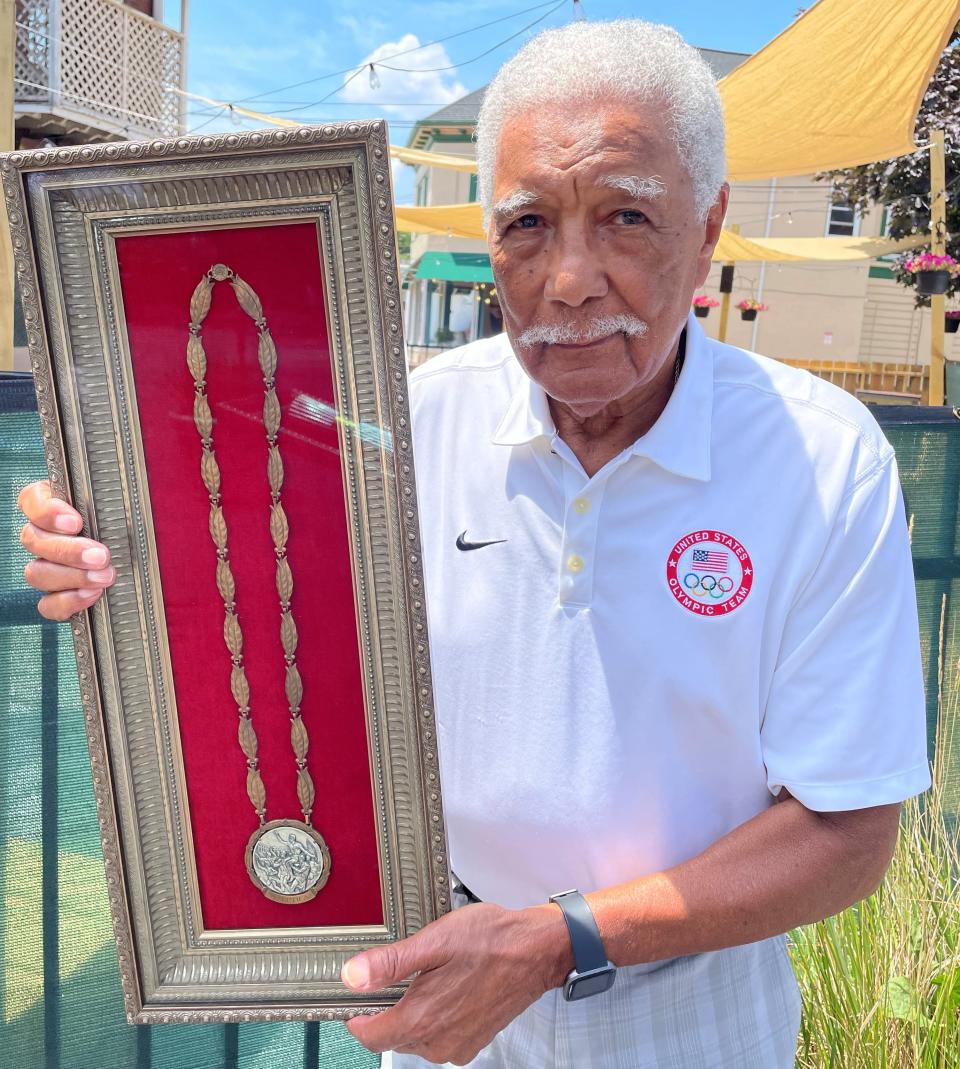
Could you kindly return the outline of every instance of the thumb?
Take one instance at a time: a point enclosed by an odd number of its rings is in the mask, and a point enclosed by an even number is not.
[[[416,973],[427,969],[439,963],[440,957],[435,940],[420,932],[413,936],[395,943],[366,951],[348,960],[341,969],[341,979],[346,986],[355,990],[377,990],[394,985]]]

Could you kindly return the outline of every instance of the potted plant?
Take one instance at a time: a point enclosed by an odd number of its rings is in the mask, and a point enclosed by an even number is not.
[[[705,295],[697,295],[693,300],[692,305],[695,316],[702,318],[708,316],[710,309],[719,305],[719,301]]]
[[[736,307],[740,310],[742,319],[748,321],[752,321],[756,319],[758,312],[767,310],[768,306],[761,302],[750,298],[739,301]]]
[[[945,316],[945,329],[947,333],[956,333],[960,327],[960,309],[946,311]]]
[[[960,273],[960,264],[951,256],[925,252],[906,259],[903,264],[904,269],[914,276],[918,295],[927,296],[945,294],[950,286],[951,277]]]

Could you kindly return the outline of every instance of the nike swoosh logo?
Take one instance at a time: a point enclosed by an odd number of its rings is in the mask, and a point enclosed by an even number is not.
[[[479,542],[469,542],[465,539],[466,533],[466,529],[458,537],[456,541],[456,547],[462,551],[468,551],[483,548],[490,545],[502,543],[508,540],[498,540]]]

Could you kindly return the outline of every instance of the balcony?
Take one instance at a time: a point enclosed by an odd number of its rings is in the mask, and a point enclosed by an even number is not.
[[[170,87],[183,87],[185,72],[185,35],[117,0],[16,0],[15,119],[18,136],[50,137],[64,143],[173,136],[184,131],[185,100]]]

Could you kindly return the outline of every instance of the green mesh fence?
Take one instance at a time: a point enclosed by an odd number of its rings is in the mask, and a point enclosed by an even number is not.
[[[5,1069],[306,1069],[375,1069],[380,1060],[359,1046],[340,1023],[218,1025],[130,1027],[125,1020],[112,931],[72,641],[68,626],[44,622],[35,611],[35,595],[25,588],[22,571],[28,557],[19,544],[15,497],[23,485],[47,474],[30,375],[0,375],[0,1068]]]
[[[955,709],[960,693],[957,686],[960,663],[960,516],[960,421],[951,408],[892,407],[878,406],[873,410],[896,452],[911,536],[926,687],[929,751],[932,759],[938,709]],[[957,758],[948,773],[945,802],[947,817],[957,821],[960,811],[960,755],[955,738],[947,750]],[[945,722],[956,723],[958,718],[952,715]]]

